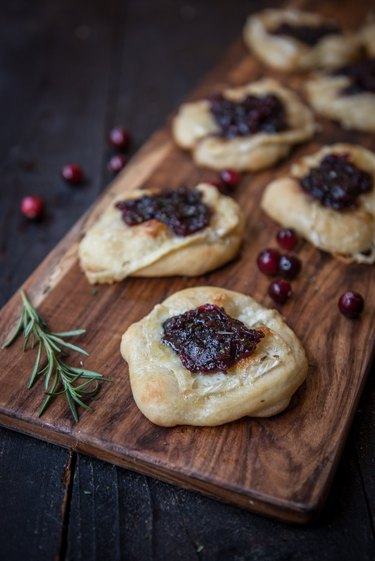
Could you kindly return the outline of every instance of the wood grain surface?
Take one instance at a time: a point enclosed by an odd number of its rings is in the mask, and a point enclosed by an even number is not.
[[[288,323],[302,340],[308,354],[310,366],[307,382],[298,392],[286,413],[264,420],[245,419],[217,428],[180,427],[167,429],[154,426],[141,415],[132,400],[125,364],[119,355],[119,341],[125,329],[168,295],[184,287],[212,284],[250,294],[267,306],[273,305],[266,294],[269,281],[256,270],[255,257],[263,247],[275,245],[276,226],[259,210],[259,201],[265,184],[288,170],[290,164],[303,154],[313,152],[320,144],[347,141],[375,148],[369,136],[344,131],[327,121],[321,121],[322,127],[312,142],[295,150],[290,158],[271,170],[255,174],[246,174],[234,195],[244,209],[247,217],[246,237],[240,258],[219,270],[198,279],[128,279],[114,286],[101,286],[93,292],[78,266],[76,250],[81,235],[117,193],[145,185],[165,186],[190,185],[215,176],[212,172],[195,168],[189,156],[175,147],[170,137],[169,126],[155,134],[100,199],[25,283],[28,293],[52,327],[62,331],[84,325],[88,332],[81,342],[91,353],[84,366],[103,372],[111,378],[112,384],[104,385],[93,414],[83,411],[79,425],[73,425],[64,402],[57,399],[41,419],[37,417],[42,398],[41,380],[31,391],[25,388],[32,361],[31,353],[20,354],[20,341],[10,349],[1,351],[1,370],[0,421],[4,425],[190,489],[194,489],[254,511],[291,521],[305,522],[318,513],[326,496],[365,379],[373,348],[374,287],[374,268],[362,265],[344,265],[304,243],[299,253],[303,263],[302,274],[293,284],[293,298],[281,309]],[[238,85],[267,72],[246,52],[240,40],[230,50],[222,63],[193,94],[193,99],[212,92],[226,85]],[[348,288],[358,290],[366,299],[366,309],[360,321],[348,321],[337,312],[338,295]],[[19,298],[14,296],[2,311],[0,325],[3,341],[20,308]],[[364,4],[352,11],[347,2],[339,15],[343,23],[354,24],[361,19],[368,6]],[[279,77],[282,81],[300,91],[304,77]]]

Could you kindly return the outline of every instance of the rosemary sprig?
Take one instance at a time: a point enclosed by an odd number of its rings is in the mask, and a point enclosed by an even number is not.
[[[88,354],[85,350],[65,340],[65,338],[78,336],[84,334],[87,330],[81,329],[63,332],[52,332],[44,320],[30,302],[25,292],[21,289],[20,294],[23,304],[22,312],[14,331],[3,347],[10,347],[23,330],[24,341],[23,351],[37,346],[37,356],[28,383],[28,388],[32,387],[36,379],[40,376],[44,376],[45,399],[37,416],[42,415],[53,398],[64,394],[75,422],[79,420],[77,405],[89,410],[93,410],[86,402],[95,399],[100,387],[100,383],[109,380],[99,373],[85,369],[74,367],[66,363],[62,358],[67,355],[66,349],[72,350],[87,356]]]

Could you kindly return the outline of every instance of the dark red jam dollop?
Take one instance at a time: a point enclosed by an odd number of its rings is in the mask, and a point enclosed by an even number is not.
[[[179,356],[184,367],[190,371],[210,374],[220,371],[225,372],[240,360],[249,356],[253,353],[257,345],[264,335],[261,331],[248,328],[244,323],[227,315],[222,307],[207,303],[193,310],[170,318],[163,323],[164,334],[161,340],[173,349]]]
[[[336,71],[333,75],[343,75],[348,77],[351,83],[341,91],[341,95],[352,95],[359,94],[364,92],[375,93],[375,58],[368,58],[360,62],[343,67]]]
[[[281,24],[276,28],[268,32],[274,35],[282,35],[291,37],[309,46],[314,46],[323,38],[329,35],[336,35],[341,33],[340,27],[332,23],[327,23],[320,25],[295,25],[285,22]]]
[[[197,190],[190,190],[185,187],[163,191],[159,194],[151,195],[146,195],[137,199],[130,199],[117,202],[114,206],[121,211],[124,222],[130,226],[135,226],[149,220],[154,219],[166,224],[176,236],[187,236],[196,232],[204,228],[208,225],[210,217],[210,209],[206,206],[202,200],[202,194]]]
[[[210,98],[210,110],[221,131],[221,135],[228,139],[240,136],[245,136],[259,132],[274,133],[282,131],[287,129],[287,121],[285,109],[281,100],[273,94],[269,94],[261,96],[249,95],[241,101],[237,102],[226,99],[222,94],[218,94]]]
[[[300,180],[300,184],[303,190],[310,195],[321,202],[322,205],[338,210],[353,209],[357,207],[357,199],[360,195],[371,191],[373,184],[372,178],[370,174],[360,169],[350,162],[348,154],[331,154],[324,157],[319,166],[311,169],[309,174]]]

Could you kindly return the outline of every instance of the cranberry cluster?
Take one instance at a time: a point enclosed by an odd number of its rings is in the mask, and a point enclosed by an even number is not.
[[[210,374],[220,371],[225,372],[240,360],[249,356],[253,353],[257,345],[264,335],[261,331],[248,328],[244,323],[227,315],[224,308],[207,303],[197,308],[170,318],[163,323],[164,334],[161,340],[178,354],[184,367],[190,371]]]
[[[219,127],[222,136],[229,139],[241,136],[246,136],[260,132],[271,133],[279,132],[287,129],[287,121],[285,109],[281,100],[275,94],[269,94],[257,96],[250,94],[246,96],[243,100],[238,102],[227,99],[220,93],[210,97],[210,111]]]
[[[366,92],[375,93],[375,58],[368,58],[359,62],[345,66],[335,71],[334,75],[342,75],[347,76],[350,80],[351,84],[341,91],[341,95],[354,95]]]
[[[274,35],[282,35],[291,37],[309,46],[314,46],[323,38],[329,35],[336,35],[341,33],[340,27],[333,23],[325,23],[321,25],[315,25],[311,26],[305,25],[295,25],[285,22],[283,22],[276,28],[268,32]]]
[[[130,226],[134,226],[149,220],[154,219],[167,225],[174,234],[178,236],[186,236],[194,233],[204,228],[208,225],[210,217],[210,209],[202,202],[202,193],[194,189],[188,189],[185,187],[180,187],[176,189],[165,190],[158,194],[152,195],[148,195],[135,199],[129,199],[117,202],[114,206],[122,212],[122,217],[125,223]]]
[[[357,200],[360,195],[370,192],[373,187],[373,181],[371,175],[367,172],[360,169],[349,161],[349,154],[329,154],[322,159],[319,165],[311,169],[308,175],[300,179],[300,184],[303,190],[308,194],[319,201],[324,206],[339,210],[353,209],[357,207]]]
[[[288,254],[282,254],[278,249],[267,248],[260,253],[257,258],[257,264],[260,271],[268,276],[274,276],[279,275],[282,277],[272,281],[267,292],[273,300],[279,304],[284,304],[290,297],[292,293],[291,285],[288,281],[297,277],[301,269],[301,261],[297,256]],[[288,228],[284,228],[279,231],[277,235],[277,242],[281,248],[289,251],[294,249],[298,243],[298,237],[296,232],[292,229]]]
[[[257,258],[257,264],[260,271],[269,276],[273,276],[279,274],[285,278],[290,279],[290,280],[296,278],[301,268],[301,263],[298,257],[291,255],[280,254],[279,250],[267,248],[260,253]]]
[[[288,281],[297,277],[301,269],[302,264],[299,258],[293,255],[283,254],[277,249],[268,248],[259,253],[257,260],[257,264],[260,271],[268,276],[274,276],[278,275],[282,277],[274,280],[270,283],[268,290],[269,295],[277,304],[283,304],[289,299],[292,294],[292,289],[291,285]],[[351,319],[355,319],[360,316],[364,308],[364,298],[357,292],[349,290],[341,295],[338,301],[338,308],[342,314]],[[290,228],[284,228],[278,231],[276,238],[279,246],[283,249],[289,251],[293,250],[297,245],[299,240],[296,232]]]

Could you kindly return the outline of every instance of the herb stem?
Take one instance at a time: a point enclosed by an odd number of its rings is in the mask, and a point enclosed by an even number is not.
[[[67,349],[89,357],[89,353],[80,347],[65,340],[66,337],[75,337],[86,333],[86,329],[79,329],[61,332],[52,332],[37,310],[32,305],[25,292],[21,289],[20,294],[23,305],[19,319],[13,332],[4,344],[4,348],[11,346],[22,331],[24,338],[23,351],[37,347],[36,359],[28,381],[27,387],[31,389],[38,377],[44,376],[45,399],[38,414],[39,417],[44,413],[53,398],[64,394],[75,423],[79,420],[77,405],[91,411],[93,410],[86,402],[96,399],[102,381],[110,381],[100,373],[81,368],[74,367],[66,363],[62,358],[67,355]]]

